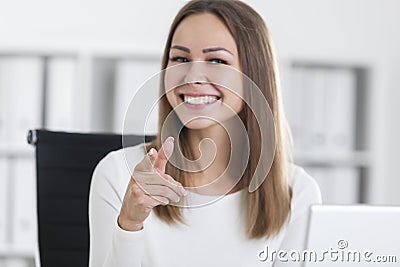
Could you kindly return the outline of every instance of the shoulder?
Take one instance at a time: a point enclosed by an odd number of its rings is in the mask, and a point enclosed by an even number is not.
[[[302,194],[305,192],[312,194],[309,196],[312,197],[316,198],[320,197],[320,192],[319,187],[317,183],[314,178],[309,175],[303,168],[294,164],[289,165],[288,176],[288,182],[291,187],[292,187],[293,193]]]
[[[101,159],[95,169],[99,169],[107,170],[110,168],[117,168],[125,167],[130,169],[136,165],[143,157],[145,154],[145,148],[144,144],[139,144],[139,145],[128,147],[113,151],[109,152],[105,157]]]
[[[321,204],[322,200],[320,190],[318,185],[314,179],[302,168],[296,165],[291,164],[289,168],[288,178],[288,182],[292,189],[292,199],[291,204],[292,216],[292,220],[304,213],[307,213],[310,206],[314,204]]]

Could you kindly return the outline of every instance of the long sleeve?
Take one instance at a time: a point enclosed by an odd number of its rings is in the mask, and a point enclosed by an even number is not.
[[[305,249],[310,206],[314,204],[321,204],[321,194],[318,186],[314,180],[301,168],[296,168],[296,174],[294,176],[293,189],[294,187],[292,204],[291,208],[292,212],[286,231],[285,235],[280,247],[279,249],[288,253],[280,259],[276,258],[274,267],[288,266],[293,267],[302,266],[303,263],[294,261],[290,256],[290,252],[294,250],[300,253]]]
[[[90,248],[90,254],[89,267],[122,267],[126,266],[133,267],[137,267],[141,266],[143,254],[143,240],[144,230],[136,232],[130,232],[122,230],[117,224],[117,219],[122,203],[123,196],[130,176],[128,171],[122,173],[120,168],[117,167],[116,162],[113,157],[113,152],[99,162],[93,174],[89,199]]]

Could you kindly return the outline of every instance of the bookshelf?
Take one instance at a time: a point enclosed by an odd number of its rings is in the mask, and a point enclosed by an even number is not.
[[[35,183],[36,175],[34,165],[34,148],[27,145],[26,138],[27,131],[32,128],[46,128],[52,130],[84,132],[108,132],[121,133],[123,116],[133,90],[138,87],[148,78],[160,69],[161,55],[155,52],[117,47],[41,47],[27,47],[19,46],[11,48],[0,47],[0,206],[0,266],[11,267],[27,267],[34,266],[36,245]],[[13,114],[12,119],[4,115]]]
[[[369,176],[372,164],[368,132],[369,125],[367,108],[369,99],[368,76],[370,71],[366,65],[335,62],[328,62],[301,60],[291,60],[284,63],[283,74],[285,78],[283,90],[286,114],[293,133],[294,145],[293,154],[294,162],[304,167],[317,181],[321,189],[324,203],[335,204],[353,204],[366,202],[366,195]]]

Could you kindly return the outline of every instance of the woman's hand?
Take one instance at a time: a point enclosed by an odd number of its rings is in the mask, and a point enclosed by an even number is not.
[[[143,223],[155,206],[162,205],[166,205],[172,202],[179,202],[181,197],[187,194],[182,185],[167,174],[165,174],[165,167],[174,149],[174,138],[168,137],[158,152],[152,148],[139,164],[138,163],[135,167],[126,191],[118,219],[118,223],[121,228],[128,231],[137,231],[143,229]]]

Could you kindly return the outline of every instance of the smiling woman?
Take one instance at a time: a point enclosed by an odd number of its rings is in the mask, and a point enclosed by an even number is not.
[[[313,179],[300,168],[288,162],[288,155],[285,148],[285,121],[282,111],[276,62],[268,31],[261,17],[249,6],[239,1],[221,0],[216,1],[196,0],[188,3],[179,11],[172,24],[165,48],[162,63],[159,109],[159,133],[153,142],[110,153],[98,165],[93,175],[90,197],[91,250],[90,257],[90,266],[270,266],[280,266],[280,262],[259,262],[258,253],[267,246],[271,249],[303,249],[309,205],[321,202],[319,190]],[[125,157],[135,167],[132,172],[125,166]],[[246,138],[241,138],[242,128],[246,133]],[[166,138],[164,128],[170,137]]]

